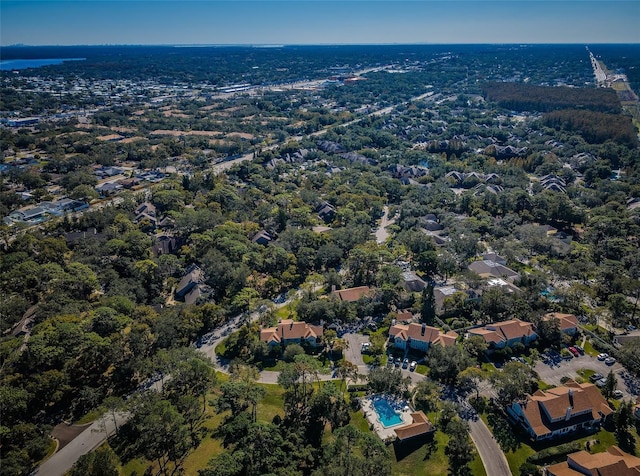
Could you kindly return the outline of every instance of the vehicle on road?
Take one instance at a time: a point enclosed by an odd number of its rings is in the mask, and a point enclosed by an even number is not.
[[[606,360],[609,356],[607,353],[599,353],[597,357],[598,360],[602,361]]]
[[[613,365],[616,361],[617,360],[613,357],[609,357],[604,361],[606,365]]]
[[[590,381],[593,383],[599,380],[604,378],[604,376],[603,375],[599,373],[595,373],[589,377]]]
[[[417,366],[417,362],[416,361],[412,361],[410,365],[409,370],[413,372],[413,370],[414,372]]]

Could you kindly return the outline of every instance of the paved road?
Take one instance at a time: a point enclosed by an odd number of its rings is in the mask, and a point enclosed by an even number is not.
[[[107,435],[112,435],[115,431],[113,419],[110,416],[99,419],[81,433],[63,448],[41,464],[33,474],[40,476],[61,476],[65,474],[81,456],[91,451],[101,445],[105,440]],[[118,423],[118,427],[121,427],[131,416],[127,413],[118,413],[116,419]]]
[[[511,476],[511,474],[506,457],[490,431],[481,419],[469,420],[470,434],[485,468],[487,476]]]

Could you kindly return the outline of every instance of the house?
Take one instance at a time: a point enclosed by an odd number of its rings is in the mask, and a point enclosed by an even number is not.
[[[389,338],[393,343],[395,348],[406,350],[410,349],[424,352],[428,351],[431,344],[437,344],[443,346],[449,346],[454,344],[459,335],[451,330],[447,333],[443,333],[437,328],[418,323],[411,323],[407,325],[399,324],[391,326],[389,330]]]
[[[578,330],[578,320],[576,316],[572,314],[558,313],[546,313],[542,318],[543,321],[558,320],[560,330],[564,333],[570,335],[575,335]]]
[[[178,249],[180,242],[179,238],[171,236],[165,235],[159,235],[156,239],[152,247],[152,250],[155,256],[157,257],[164,254],[169,254],[173,253]]]
[[[501,256],[494,252],[488,252],[481,255],[482,260],[487,260],[492,261],[498,264],[505,266],[507,262],[506,258],[501,257]]]
[[[194,287],[198,286],[204,282],[204,273],[197,265],[193,264],[187,268],[186,273],[176,287],[175,293],[178,298],[184,298],[188,293],[192,291]]]
[[[372,290],[367,286],[358,286],[360,287],[349,288],[341,290],[335,290],[331,292],[332,295],[337,297],[339,300],[347,302],[354,302],[364,297],[372,295]]]
[[[254,243],[265,246],[269,244],[270,242],[274,240],[274,237],[269,233],[265,230],[261,230],[252,237],[251,240]]]
[[[514,402],[506,407],[508,415],[528,433],[532,440],[536,441],[553,439],[557,437],[583,429],[592,431],[597,429],[613,412],[597,387],[590,383],[579,384],[571,380],[563,386],[549,389],[545,391],[539,390],[532,395],[528,395],[524,400]]]
[[[134,210],[135,215],[138,216],[144,214],[152,217],[156,217],[156,208],[152,203],[148,202],[145,202],[141,204]]]
[[[426,287],[427,283],[418,276],[412,271],[404,271],[402,274],[403,285],[404,289],[408,292],[420,292]]]
[[[512,282],[521,276],[518,273],[503,265],[491,260],[477,260],[468,265],[468,269],[476,273],[482,277],[489,277],[502,278]]]
[[[336,210],[334,206],[327,202],[323,202],[318,206],[316,210],[319,217],[326,223],[332,222],[336,214]]]
[[[435,431],[435,427],[429,420],[422,410],[417,412],[411,413],[412,423],[401,427],[394,430],[399,441],[402,442],[413,438],[430,434]]]
[[[511,347],[517,343],[521,343],[527,346],[538,337],[533,324],[516,318],[510,320],[489,324],[482,327],[470,329],[468,331],[469,336],[481,336],[489,346],[489,350],[501,349],[507,347]]]
[[[295,322],[290,319],[284,319],[279,322],[277,327],[265,328],[260,330],[260,340],[264,342],[269,346],[282,345],[287,345],[292,343],[301,344],[306,344],[313,347],[321,346],[321,338],[323,334],[323,326],[310,325],[305,322]]]
[[[590,476],[596,475],[637,476],[640,472],[640,458],[627,453],[623,451],[617,446],[611,446],[606,451],[592,454],[585,451],[579,451],[568,455],[566,462],[551,465],[546,467],[543,474],[546,476],[579,476],[583,475]]]

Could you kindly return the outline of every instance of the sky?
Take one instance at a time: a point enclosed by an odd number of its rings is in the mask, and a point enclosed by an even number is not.
[[[0,0],[0,45],[24,44],[34,45],[155,44],[359,44],[418,43],[441,44],[496,43],[640,43],[640,0],[394,0],[287,0],[283,1],[263,0],[250,1],[170,0],[139,1],[135,0]]]

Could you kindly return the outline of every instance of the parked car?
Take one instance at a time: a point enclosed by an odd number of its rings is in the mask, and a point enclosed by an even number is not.
[[[599,373],[595,373],[589,377],[590,381],[593,383],[599,380],[604,378],[604,376],[603,375]]]
[[[396,358],[395,363],[395,367],[400,367],[401,361],[401,359],[400,358]]]
[[[636,326],[631,325],[627,325],[626,328],[627,331],[631,332],[636,330],[637,329]]]
[[[614,398],[619,399],[623,397],[623,392],[620,390],[614,390],[613,395]]]
[[[362,343],[361,349],[361,353],[366,353],[369,349],[371,344],[366,342],[364,343]]]
[[[606,360],[609,356],[607,353],[599,353],[597,357],[598,360],[602,361]]]
[[[416,367],[417,367],[417,363],[416,361],[412,361],[409,368],[410,371],[415,371]]]
[[[580,353],[578,351],[576,347],[571,346],[567,348],[574,356],[575,357],[579,357]]]
[[[617,360],[613,357],[609,357],[604,361],[606,365],[613,365],[616,361]]]
[[[576,348],[581,355],[584,355],[585,351],[584,350],[581,346],[577,345],[573,346]]]
[[[402,367],[403,369],[407,369],[409,365],[409,362],[408,358],[406,358],[403,360]]]
[[[604,378],[601,379],[595,382],[595,385],[600,388],[604,387],[606,383],[606,379]]]

